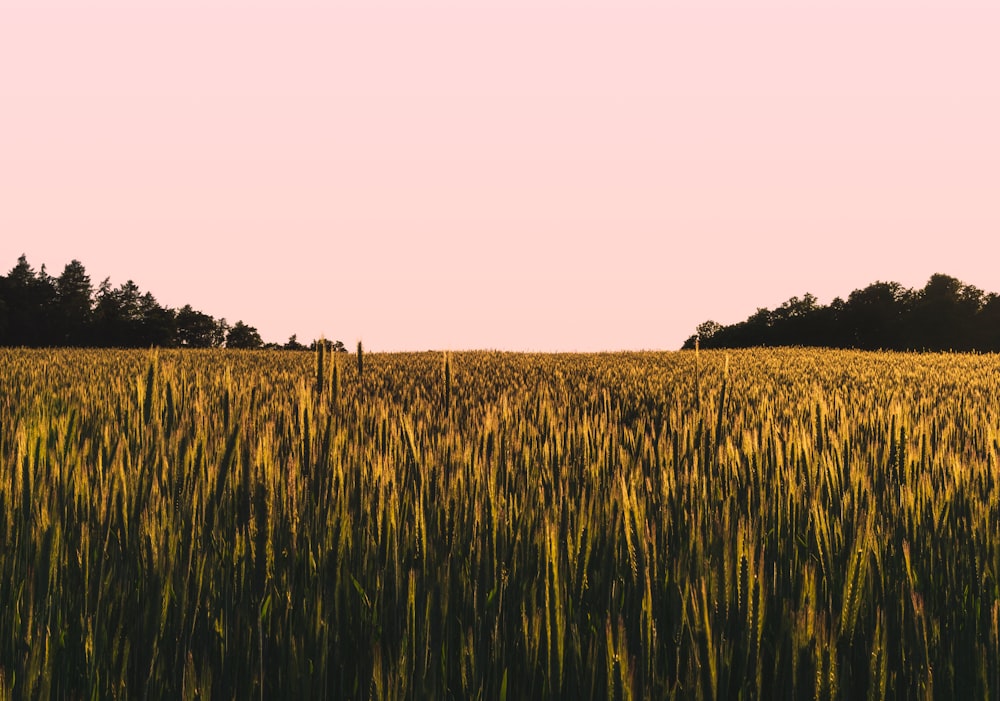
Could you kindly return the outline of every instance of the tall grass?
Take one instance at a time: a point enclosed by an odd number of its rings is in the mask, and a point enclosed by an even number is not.
[[[759,350],[716,352],[570,355],[480,353],[380,355],[365,367],[296,353],[216,351],[1,351],[0,360],[0,636],[0,698],[704,698],[995,698],[1000,691],[1000,485],[1000,357]],[[453,388],[452,365],[461,368],[461,392]]]

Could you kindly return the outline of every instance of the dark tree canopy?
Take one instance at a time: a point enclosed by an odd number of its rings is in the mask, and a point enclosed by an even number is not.
[[[6,311],[5,336],[22,340],[22,345],[41,345],[47,338],[51,325],[51,313],[50,302],[56,296],[48,275],[39,275],[28,263],[23,254],[15,266],[6,277],[0,291],[4,300]]]
[[[238,321],[229,331],[226,338],[226,345],[229,348],[244,349],[257,349],[263,347],[263,342],[256,328],[246,325],[242,321]]]
[[[0,275],[0,346],[52,347],[57,346],[123,347],[262,348],[264,344],[256,328],[239,322],[231,328],[224,319],[217,319],[188,305],[177,310],[161,305],[150,292],[144,292],[132,279],[116,287],[106,278],[95,288],[81,261],[72,260],[57,278],[48,275],[44,265],[37,272],[22,254],[6,276]],[[292,336],[290,348],[304,348]],[[281,347],[271,343],[268,347]]]
[[[931,351],[946,350],[992,352],[1000,352],[1000,295],[987,293],[948,275],[934,274],[922,290],[908,289],[896,282],[875,282],[865,288],[851,292],[846,301],[838,297],[828,306],[819,305],[811,294],[792,298],[773,311],[761,307],[745,321],[726,326],[710,321],[703,322],[685,343],[683,348],[694,348],[696,337],[703,348],[728,348],[762,346],[818,346],[842,348]]]
[[[292,334],[285,345],[282,347],[286,350],[306,350],[306,346],[297,341],[297,334]]]
[[[314,351],[321,345],[329,352],[333,352],[344,353],[348,352],[344,343],[339,340],[334,341],[330,339],[317,339],[312,342],[309,347],[310,350]]]
[[[177,332],[177,341],[179,346],[197,348],[207,348],[221,346],[225,338],[225,327],[209,315],[193,309],[190,305],[186,305],[177,311],[175,320]]]
[[[66,265],[56,282],[56,295],[53,315],[61,342],[60,345],[77,346],[85,345],[89,342],[88,334],[92,320],[93,290],[90,277],[86,273],[83,265],[76,259]]]

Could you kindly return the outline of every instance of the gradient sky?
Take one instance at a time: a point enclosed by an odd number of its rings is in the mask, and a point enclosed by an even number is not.
[[[6,273],[21,253],[56,276],[72,258],[82,260],[94,281],[131,279],[167,306],[190,304],[210,314],[255,325],[267,341],[326,336],[375,350],[496,348],[523,350],[674,349],[706,318],[729,324],[808,291],[824,303],[880,278],[919,288],[936,271],[1000,292],[1000,2],[955,0],[686,0],[451,0],[119,0],[0,0],[0,268]]]

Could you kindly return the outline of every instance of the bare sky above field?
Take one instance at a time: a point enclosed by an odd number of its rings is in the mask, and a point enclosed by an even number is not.
[[[325,336],[377,350],[448,348],[571,350],[678,348],[700,321],[734,322],[808,291],[824,302],[880,278],[919,288],[936,271],[1000,292],[1000,2],[958,0],[660,0],[326,0],[0,0],[0,268],[7,272],[21,253],[56,276],[73,257],[83,262],[94,281],[132,279],[168,306],[192,305],[210,314],[256,325],[266,341]]]

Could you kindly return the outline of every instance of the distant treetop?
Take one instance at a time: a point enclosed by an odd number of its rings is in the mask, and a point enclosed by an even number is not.
[[[261,348],[265,346],[256,328],[239,321],[233,326],[187,305],[177,310],[160,305],[151,293],[142,291],[131,279],[115,288],[107,278],[98,285],[96,292],[83,264],[76,259],[67,264],[58,279],[48,276],[44,264],[37,273],[22,254],[7,276],[0,276],[0,346],[52,347],[62,346],[116,347]],[[293,336],[285,347],[291,349],[305,349]],[[267,347],[281,347],[271,343]]]
[[[685,342],[683,348],[694,348],[696,338],[702,348],[732,348],[762,346],[814,346],[838,348],[931,351],[943,350],[993,352],[1000,351],[1000,294],[986,293],[945,274],[933,274],[922,290],[908,289],[895,282],[876,282],[861,290],[854,290],[845,301],[838,297],[827,306],[819,305],[811,294],[791,298],[775,310],[760,308],[743,322],[725,326],[714,321],[703,322]]]

